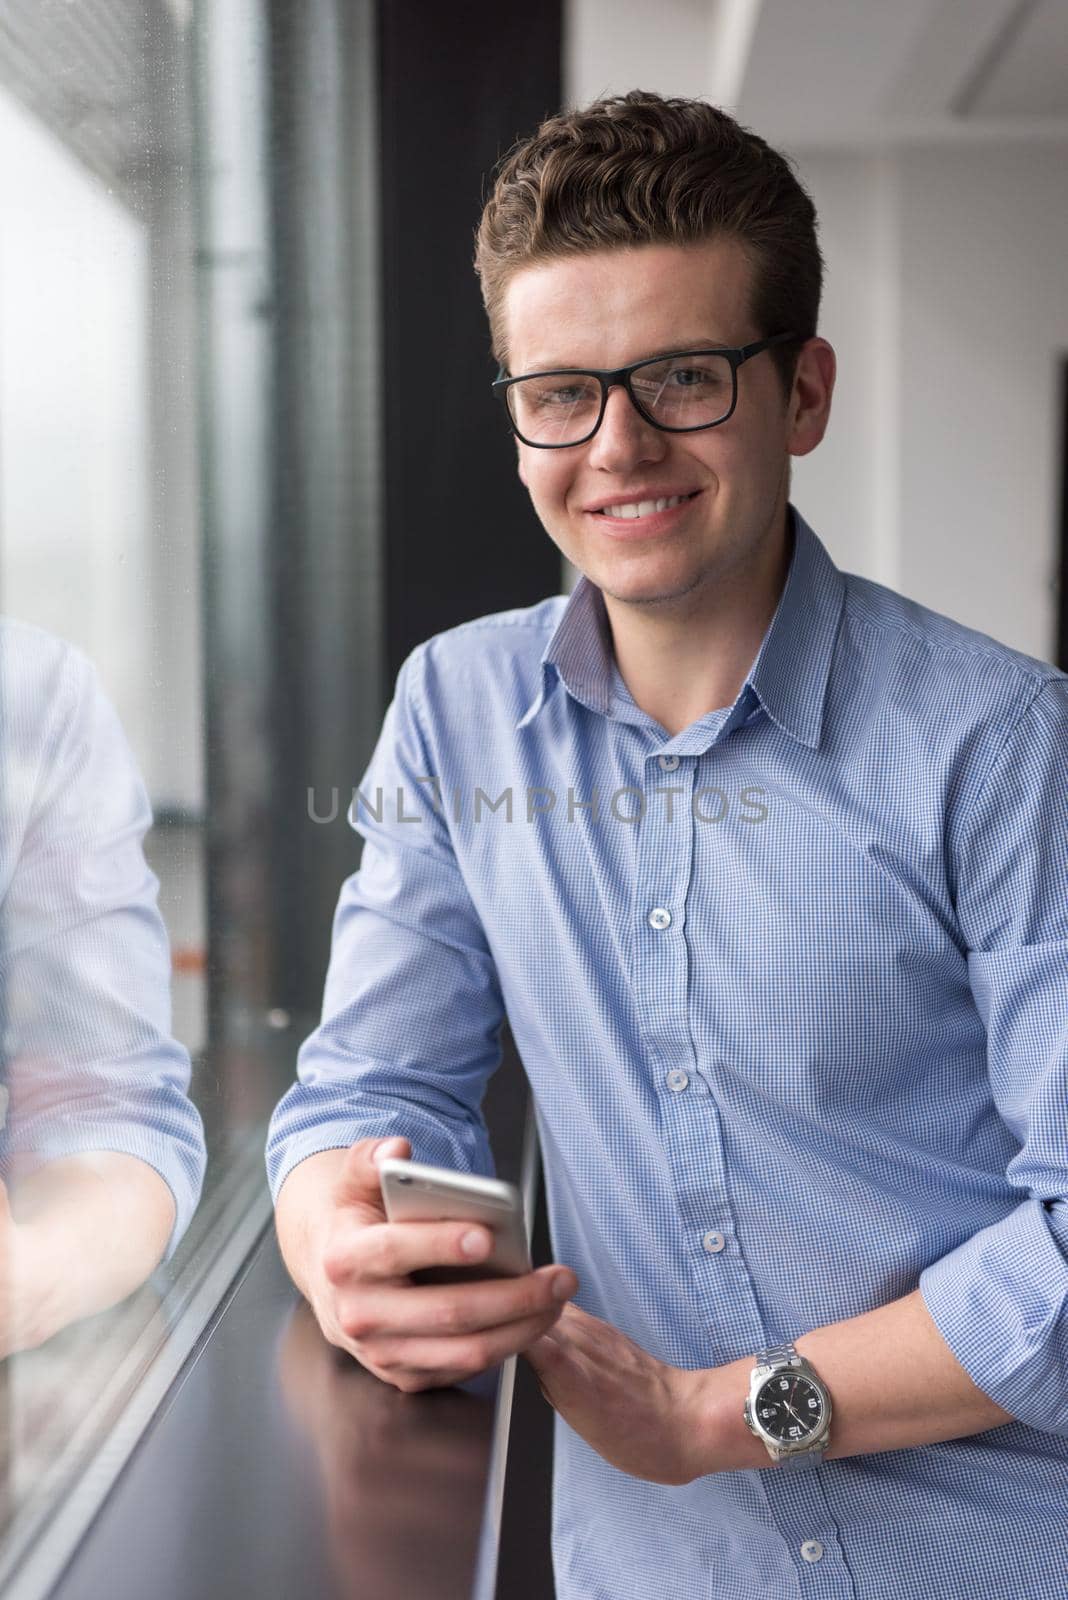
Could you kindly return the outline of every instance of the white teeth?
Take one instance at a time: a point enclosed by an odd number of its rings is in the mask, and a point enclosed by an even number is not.
[[[674,506],[690,497],[686,495],[677,495],[672,497],[626,503],[614,506],[607,506],[602,509],[602,514],[619,519],[634,519],[652,514]]]

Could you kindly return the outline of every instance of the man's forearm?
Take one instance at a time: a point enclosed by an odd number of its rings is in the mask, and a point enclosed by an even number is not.
[[[833,1412],[830,1443],[825,1459],[918,1446],[969,1435],[1012,1421],[1013,1417],[977,1388],[944,1341],[918,1289],[896,1301],[850,1319],[812,1331],[794,1340],[795,1349],[809,1360],[831,1393]],[[695,1405],[707,1440],[708,1472],[773,1466],[765,1447],[748,1429],[741,1415],[753,1362],[750,1357],[695,1375]]]
[[[15,1227],[11,1236],[10,1331],[16,1346],[37,1345],[68,1324],[117,1303],[146,1280],[164,1255],[175,1220],[174,1196],[163,1178],[145,1162],[122,1152],[91,1152],[52,1161],[11,1184],[10,1213]]]

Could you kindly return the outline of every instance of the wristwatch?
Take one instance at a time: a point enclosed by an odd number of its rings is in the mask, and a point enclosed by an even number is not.
[[[809,1362],[795,1350],[792,1343],[757,1354],[750,1379],[750,1389],[743,1411],[744,1419],[751,1432],[764,1443],[772,1460],[781,1465],[794,1467],[819,1465],[828,1446],[832,1406],[829,1392]]]

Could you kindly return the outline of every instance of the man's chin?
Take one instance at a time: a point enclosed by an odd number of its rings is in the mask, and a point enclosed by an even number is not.
[[[606,573],[604,581],[592,574],[591,579],[607,597],[619,604],[645,609],[666,608],[692,594],[700,586],[700,576],[696,574],[670,579],[665,576],[640,578],[636,576],[629,581],[622,581],[614,575]]]

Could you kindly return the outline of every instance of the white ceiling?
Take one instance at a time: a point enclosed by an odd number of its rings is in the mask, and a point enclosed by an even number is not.
[[[1021,9],[1018,25],[1010,28],[991,65],[991,71],[977,83],[973,106],[967,109],[972,116],[1010,116],[1029,115],[1068,117],[1068,3],[1064,0],[1045,0],[1041,3]]]
[[[657,0],[569,0],[565,70],[569,100],[580,102],[605,92],[641,87],[677,94],[702,94],[728,107],[771,142],[793,148],[1042,137],[1068,138],[1068,0]]]

